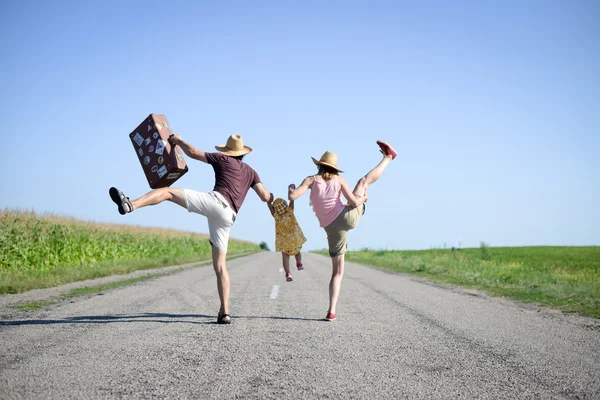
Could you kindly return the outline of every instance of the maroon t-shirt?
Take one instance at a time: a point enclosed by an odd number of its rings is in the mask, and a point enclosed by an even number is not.
[[[226,156],[220,153],[206,153],[208,163],[213,166],[215,173],[215,185],[213,190],[221,194],[237,214],[240,209],[249,189],[261,181],[257,173],[247,164],[230,156]]]

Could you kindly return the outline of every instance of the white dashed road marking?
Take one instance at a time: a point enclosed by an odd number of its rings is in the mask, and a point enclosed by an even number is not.
[[[279,287],[278,285],[274,285],[271,290],[270,297],[270,299],[276,299],[278,296]]]

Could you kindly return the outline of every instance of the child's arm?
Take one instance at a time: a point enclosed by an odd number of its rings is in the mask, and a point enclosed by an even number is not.
[[[272,216],[274,216],[275,211],[272,205],[272,202],[267,202],[267,204]]]

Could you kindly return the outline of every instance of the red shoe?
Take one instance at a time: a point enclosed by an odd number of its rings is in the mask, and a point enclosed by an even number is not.
[[[391,156],[392,160],[396,158],[397,154],[397,152],[388,143],[384,142],[378,140],[376,143],[378,144],[382,152],[385,156]]]
[[[289,282],[293,281],[292,275],[291,273],[287,273],[286,276],[286,281]]]
[[[298,271],[300,271],[304,269],[303,264],[299,263],[298,265],[297,263],[297,267]]]
[[[325,320],[330,321],[334,321],[336,318],[336,314],[331,313],[329,312],[325,318]]]

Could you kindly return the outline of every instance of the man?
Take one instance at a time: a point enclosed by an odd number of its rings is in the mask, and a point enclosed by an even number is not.
[[[131,201],[117,188],[111,187],[109,193],[112,200],[118,205],[118,209],[121,214],[125,214],[146,206],[155,205],[167,200],[175,203],[191,212],[207,216],[212,250],[213,266],[216,274],[218,291],[221,304],[216,323],[225,324],[231,323],[228,306],[230,290],[230,281],[226,266],[226,258],[230,228],[233,224],[249,189],[252,187],[262,201],[272,203],[273,199],[273,194],[266,190],[262,184],[258,174],[248,165],[242,161],[243,157],[253,150],[249,147],[244,145],[242,137],[238,135],[231,135],[228,139],[226,144],[215,146],[217,153],[202,152],[186,142],[178,135],[174,135],[169,139],[173,145],[179,145],[188,157],[210,164],[213,168],[215,173],[215,185],[213,191],[207,192],[199,192],[187,189],[162,188],[153,190],[135,200]]]

